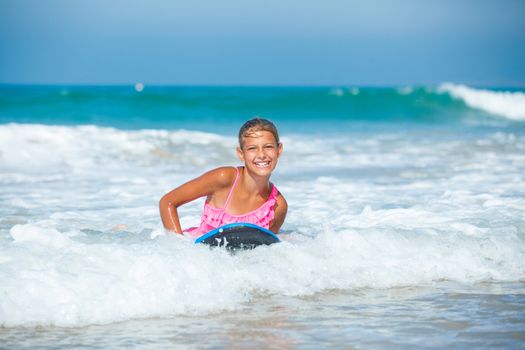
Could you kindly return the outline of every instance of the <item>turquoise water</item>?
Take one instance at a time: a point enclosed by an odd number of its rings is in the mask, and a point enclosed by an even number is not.
[[[277,123],[284,132],[327,132],[342,131],[341,127],[367,128],[387,124],[391,127],[398,124],[409,125],[451,125],[457,127],[468,120],[484,121],[493,120],[494,116],[482,110],[469,108],[463,100],[454,98],[448,93],[439,92],[437,88],[418,87],[402,88],[334,88],[320,87],[316,88],[224,87],[177,87],[149,86],[139,93],[131,86],[100,87],[96,86],[81,87],[39,86],[2,86],[0,90],[0,123],[38,123],[60,125],[84,125],[88,124],[113,127],[129,130],[144,129],[186,129],[218,132],[228,134],[249,117],[255,115],[267,116]]]
[[[261,87],[145,87],[142,92],[132,87],[0,86],[0,347],[21,348],[211,348],[515,349],[524,348],[525,316],[525,89],[479,89],[451,83],[433,87],[366,88],[358,87],[279,88]],[[236,132],[244,120],[258,114],[277,122],[285,149],[272,179],[289,203],[289,212],[281,233],[282,243],[237,254],[195,246],[191,238],[164,234],[156,206],[163,193],[216,166],[240,164],[235,155]],[[198,200],[181,207],[180,214],[184,228],[198,224],[203,202]]]

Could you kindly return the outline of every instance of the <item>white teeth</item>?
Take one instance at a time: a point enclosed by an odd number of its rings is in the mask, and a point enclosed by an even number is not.
[[[258,167],[267,167],[269,164],[269,162],[257,162],[254,164]]]

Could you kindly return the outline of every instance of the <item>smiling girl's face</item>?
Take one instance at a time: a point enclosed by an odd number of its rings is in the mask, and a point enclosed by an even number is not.
[[[237,147],[237,155],[244,162],[247,169],[252,173],[261,176],[269,176],[276,166],[279,158],[282,152],[282,144],[278,143],[273,134],[268,131],[261,130],[259,131],[250,132],[249,135],[243,138],[242,147]]]

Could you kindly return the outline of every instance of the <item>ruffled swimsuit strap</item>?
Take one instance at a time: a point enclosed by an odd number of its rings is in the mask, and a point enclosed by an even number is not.
[[[272,199],[276,200],[279,193],[279,192],[273,183],[271,183],[272,189],[269,196],[267,201],[270,201],[268,200]]]
[[[222,209],[221,217],[221,221],[222,221],[222,217],[224,216],[227,206],[232,195],[239,177],[239,170],[236,166],[235,168],[236,172],[236,176],[229,193]]]

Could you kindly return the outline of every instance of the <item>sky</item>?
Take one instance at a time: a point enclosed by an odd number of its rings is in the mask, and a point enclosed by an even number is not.
[[[0,0],[0,84],[132,84],[137,83],[166,85],[365,86],[434,85],[444,82],[461,83],[474,86],[525,86],[525,0],[326,0],[322,1],[272,0],[259,1],[245,0],[142,0]]]

